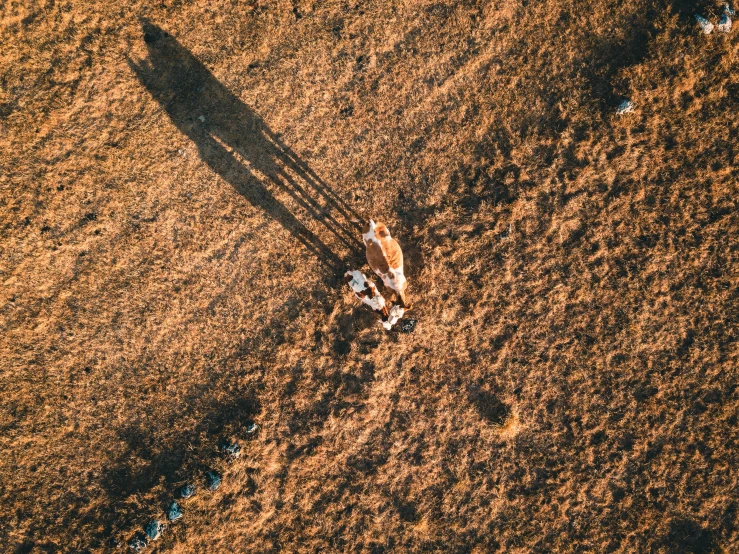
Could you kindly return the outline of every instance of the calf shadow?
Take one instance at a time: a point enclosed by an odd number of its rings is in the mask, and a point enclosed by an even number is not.
[[[131,69],[181,132],[194,142],[201,158],[212,170],[229,183],[251,204],[279,223],[303,246],[313,253],[333,272],[340,272],[345,265],[340,257],[292,212],[276,198],[271,189],[288,194],[298,207],[303,219],[320,222],[322,229],[355,258],[361,254],[357,213],[289,148],[280,139],[255,112],[230,91],[190,52],[161,28],[144,20],[142,26],[149,57],[139,63],[127,60]]]

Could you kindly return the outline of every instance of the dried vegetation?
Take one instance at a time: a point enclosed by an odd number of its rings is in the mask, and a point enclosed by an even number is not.
[[[730,552],[739,550],[737,458],[738,189],[737,168],[738,34],[702,36],[692,20],[694,2],[670,0],[620,2],[560,0],[306,2],[302,1],[9,2],[0,6],[0,364],[0,544],[4,553],[106,552],[165,511],[176,488],[193,478],[200,489],[152,552]],[[404,247],[417,327],[413,333],[384,333],[341,281],[344,268],[363,264],[352,214],[382,218]],[[217,453],[224,437],[242,441],[242,456],[230,464]],[[218,492],[205,492],[202,474],[213,467],[225,476]],[[636,103],[635,113],[616,117],[615,108],[624,96]],[[720,13],[718,3],[697,6],[708,16]],[[250,441],[245,430],[253,420],[261,427]]]

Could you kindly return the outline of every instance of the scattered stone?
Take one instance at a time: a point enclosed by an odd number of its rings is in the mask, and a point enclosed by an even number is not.
[[[198,118],[201,122],[205,122],[206,119],[204,115],[200,115]]]
[[[130,549],[134,551],[134,552],[138,552],[144,549],[147,545],[147,541],[145,536],[137,534],[131,540],[128,544]]]
[[[251,422],[247,424],[245,431],[248,434],[254,434],[259,428],[260,427],[256,424],[257,423]]]
[[[400,321],[400,331],[404,333],[410,333],[414,331],[417,321],[416,319],[404,319]]]
[[[705,18],[701,16],[696,14],[694,17],[701,29],[703,33],[707,35],[711,33],[714,29],[714,25],[709,21]]]
[[[734,17],[736,14],[735,10],[732,9],[728,3],[724,3],[723,8],[724,6],[724,14],[728,16],[729,17]]]
[[[732,26],[732,20],[730,16],[726,14],[723,14],[720,19],[717,26],[718,31],[725,33],[730,33]]]
[[[157,540],[161,535],[164,529],[164,525],[158,521],[155,520],[148,523],[145,528],[145,532],[150,540]]]
[[[172,522],[176,521],[182,517],[183,517],[183,513],[181,509],[177,503],[173,501],[170,505],[167,514],[168,519]]]
[[[222,477],[217,471],[211,470],[206,473],[206,484],[208,489],[212,491],[217,490],[220,486],[222,481]]]
[[[194,486],[188,483],[183,486],[179,491],[179,495],[181,499],[186,499],[190,498],[195,495],[195,490]]]
[[[624,99],[617,108],[616,113],[619,115],[621,115],[634,112],[635,106],[632,101],[628,99]]]
[[[239,444],[235,442],[231,443],[227,441],[221,445],[221,450],[232,460],[239,458],[241,454],[241,448]]]

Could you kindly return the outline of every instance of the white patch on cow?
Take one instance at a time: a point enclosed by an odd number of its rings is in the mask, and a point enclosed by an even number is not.
[[[394,325],[403,317],[405,311],[402,307],[398,305],[394,305],[389,312],[389,316],[387,321],[381,321],[382,326],[387,330],[391,330]]]
[[[389,273],[383,273],[376,270],[375,272],[382,280],[386,287],[399,293],[403,291],[404,284],[406,283],[406,279],[401,268],[390,268]]]
[[[351,276],[351,280],[348,283],[354,292],[356,297],[376,311],[382,310],[385,305],[385,300],[379,292],[374,284],[370,281],[358,270],[354,270],[345,272],[345,276]],[[373,293],[373,297],[362,297],[358,294],[362,292],[367,288],[370,288]]]
[[[369,230],[367,233],[363,233],[362,238],[363,236],[364,241],[372,241],[378,244],[382,249],[382,245],[381,243],[375,234],[375,230],[376,224],[371,218],[369,221]],[[383,255],[385,254],[383,249]]]
[[[394,285],[390,287],[397,291],[402,291],[405,283],[406,279],[403,272],[401,268],[393,269],[395,268],[390,268],[390,272],[392,275]]]

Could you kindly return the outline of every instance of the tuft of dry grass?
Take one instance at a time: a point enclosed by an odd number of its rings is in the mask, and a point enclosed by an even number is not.
[[[9,2],[0,6],[0,361],[0,547],[14,553],[111,551],[164,512],[179,486],[193,481],[199,494],[180,503],[186,516],[170,526],[151,552],[732,552],[739,548],[737,512],[737,197],[737,34],[702,35],[691,18],[695,9],[714,20],[722,8],[715,2],[458,1],[278,2],[271,0],[188,2],[166,0],[160,3]],[[417,326],[413,333],[385,333],[342,283],[343,270],[364,264],[355,218],[380,217],[403,246]],[[242,456],[230,464],[217,447],[225,437],[242,443]],[[204,490],[209,469],[225,476],[217,492]],[[634,114],[614,114],[623,97],[635,102]]]

